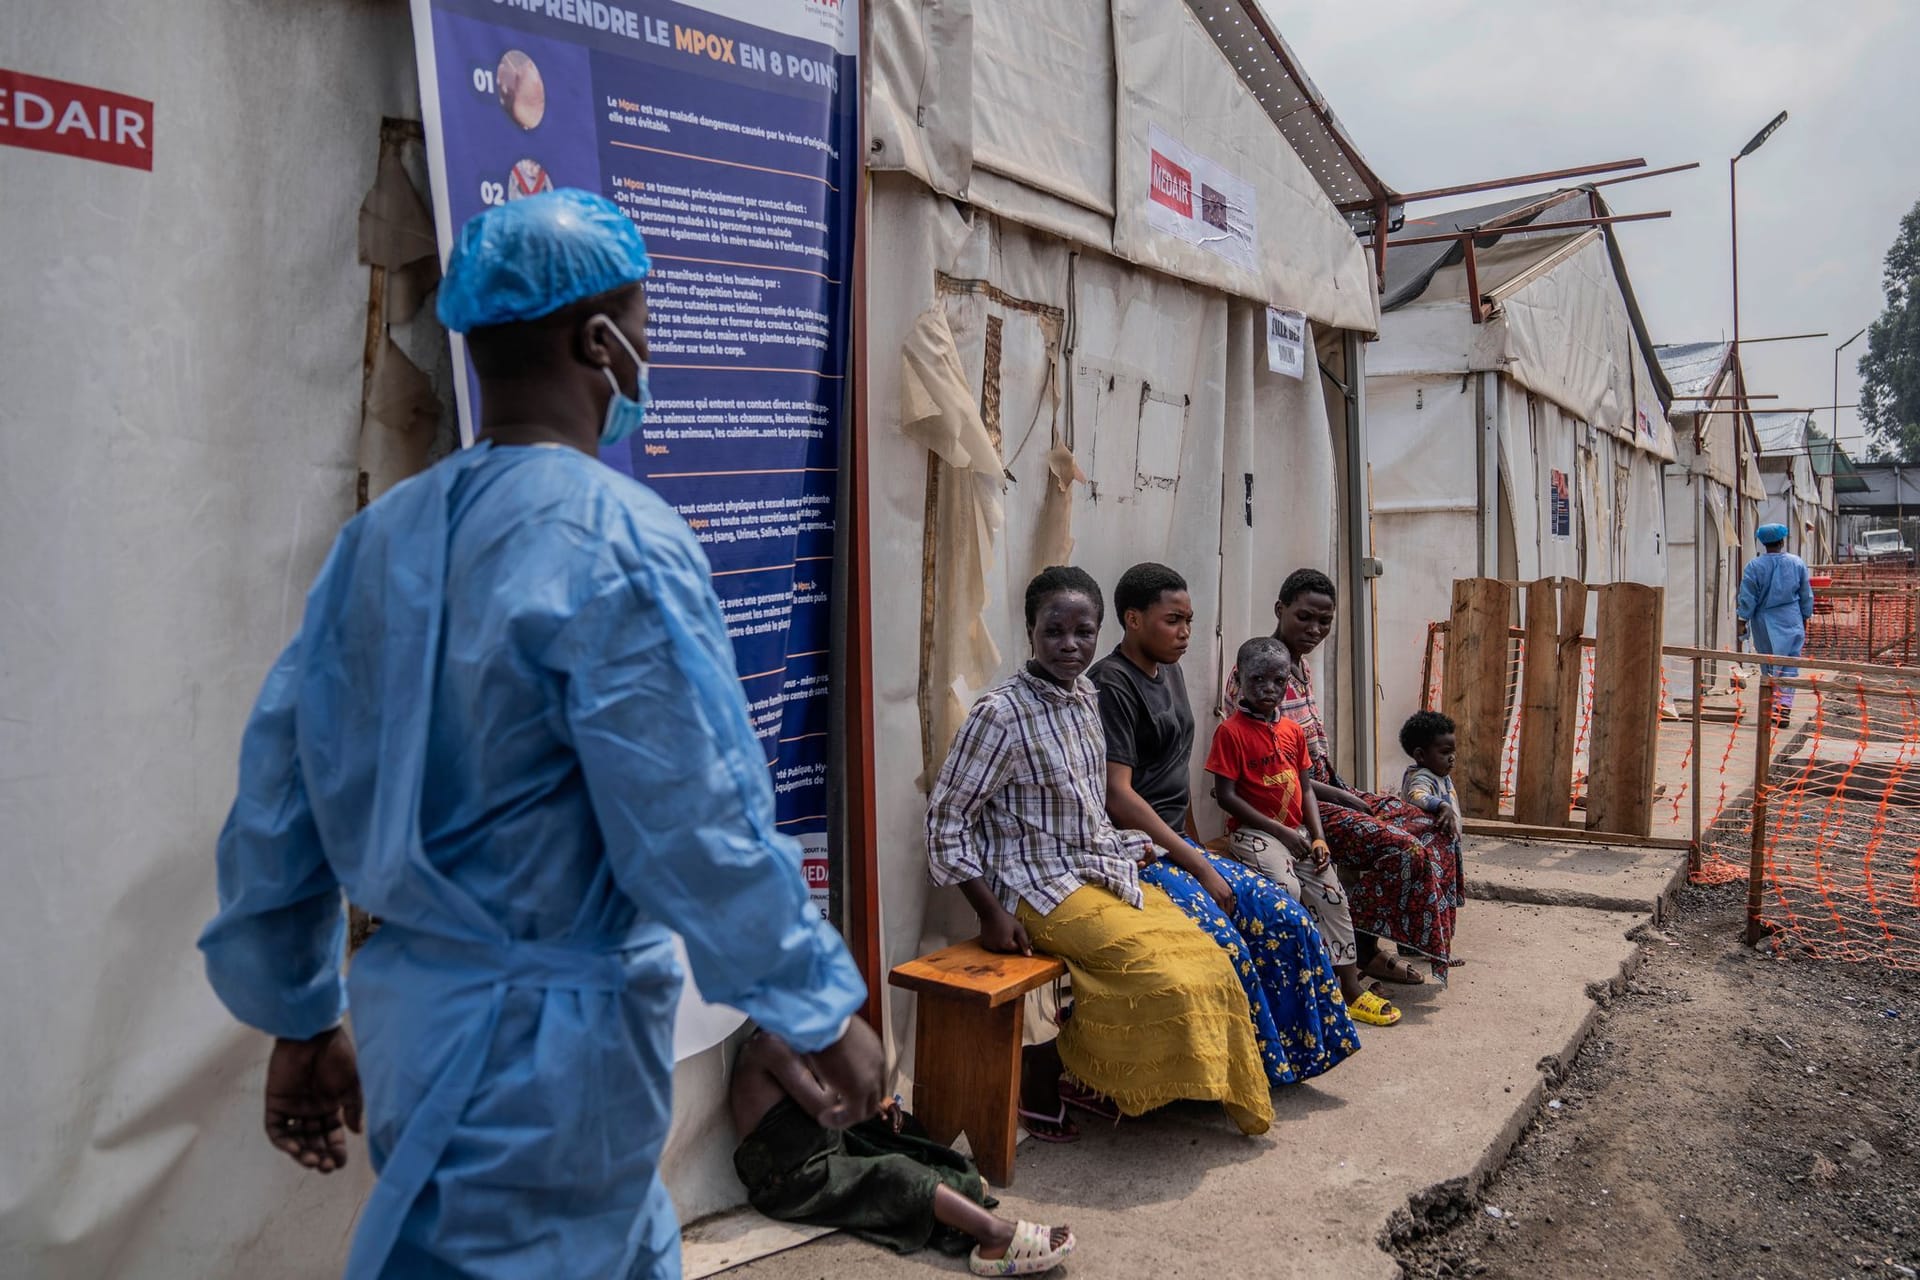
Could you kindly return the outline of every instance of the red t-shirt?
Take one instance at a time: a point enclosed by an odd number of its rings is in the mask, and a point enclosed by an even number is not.
[[[1234,781],[1240,793],[1256,811],[1284,825],[1297,828],[1303,824],[1302,778],[1310,769],[1307,739],[1299,725],[1284,715],[1271,724],[1239,709],[1216,728],[1205,766],[1207,772]],[[1229,817],[1228,830],[1236,830],[1239,824]]]

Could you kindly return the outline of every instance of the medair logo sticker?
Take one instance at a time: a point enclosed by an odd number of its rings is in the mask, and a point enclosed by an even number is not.
[[[0,69],[0,143],[149,171],[153,168],[153,102],[116,92]]]

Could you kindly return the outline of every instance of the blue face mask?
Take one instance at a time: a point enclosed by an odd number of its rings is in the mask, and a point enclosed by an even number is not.
[[[603,368],[612,391],[599,439],[601,446],[610,446],[628,438],[640,429],[651,401],[648,377],[648,367],[616,324],[611,331],[634,361],[637,369],[637,398],[624,394],[611,368]]]

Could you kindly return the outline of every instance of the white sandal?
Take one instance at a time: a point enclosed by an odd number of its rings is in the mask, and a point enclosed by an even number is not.
[[[969,1256],[969,1268],[974,1275],[991,1277],[1036,1275],[1052,1270],[1066,1260],[1073,1250],[1076,1242],[1070,1230],[1058,1249],[1052,1246],[1052,1227],[1019,1220],[1016,1225],[1012,1241],[1002,1258],[983,1259],[977,1246]]]

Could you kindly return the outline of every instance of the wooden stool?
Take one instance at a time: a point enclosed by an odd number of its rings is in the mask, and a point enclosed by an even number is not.
[[[1001,955],[985,950],[977,939],[940,950],[896,967],[889,976],[891,985],[918,993],[913,1112],[936,1141],[949,1144],[965,1131],[976,1163],[989,1183],[1005,1188],[1013,1181],[1022,1043],[1022,996],[1066,974],[1065,964],[1052,956]]]

